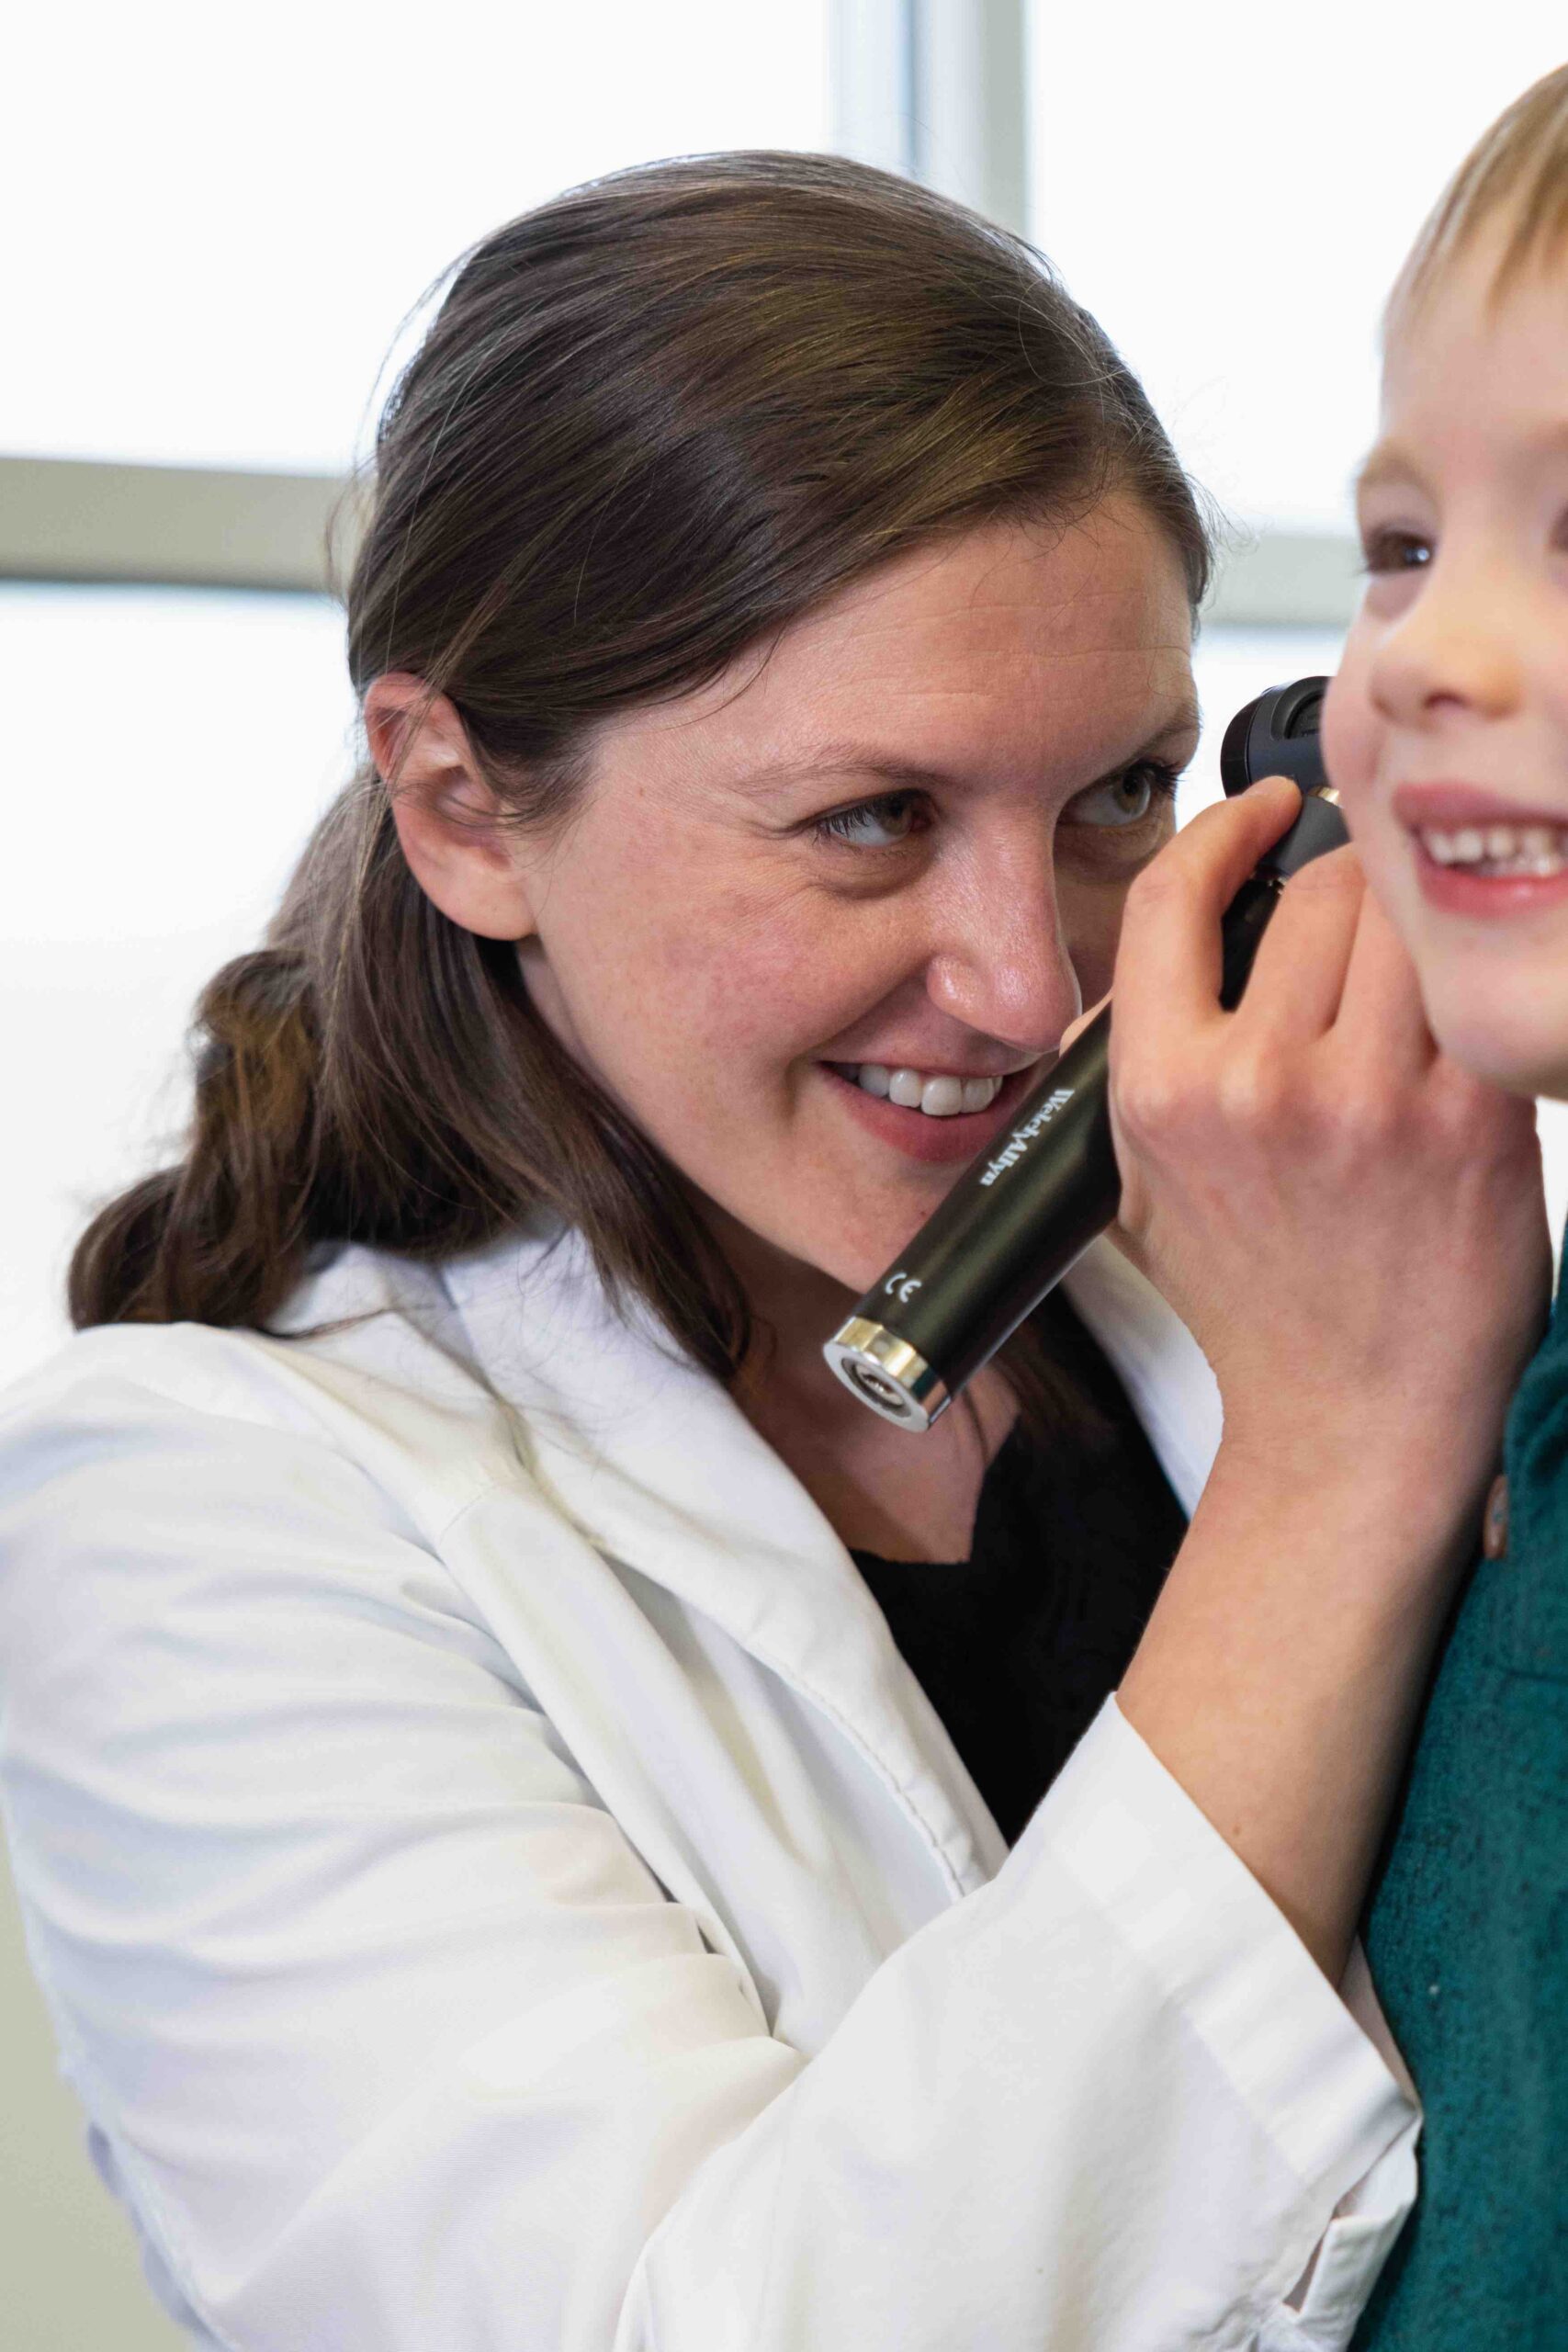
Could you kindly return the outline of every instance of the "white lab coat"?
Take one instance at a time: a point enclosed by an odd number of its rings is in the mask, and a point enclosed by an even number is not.
[[[1109,1702],[1011,1854],[841,1545],[801,1487],[727,1397],[638,1318],[616,1320],[574,1236],[526,1238],[434,1272],[358,1248],[327,1255],[289,1310],[294,1325],[379,1310],[345,1329],[288,1340],[190,1326],[91,1331],[9,1395],[0,1437],[3,1785],[28,1939],[101,2170],[131,2208],[154,2284],[199,2344],[265,2352],[1124,2352],[1342,2346],[1413,2194],[1416,2119],[1362,1973],[1337,1996],[1257,1883]],[[1187,1333],[1112,1251],[1096,1251],[1073,1285],[1190,1504],[1214,1442],[1213,1386]]]

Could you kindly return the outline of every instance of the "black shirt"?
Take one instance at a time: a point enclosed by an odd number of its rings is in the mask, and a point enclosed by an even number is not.
[[[859,1550],[852,1555],[886,1616],[899,1650],[926,1691],[1008,1841],[1011,1844],[1107,1696],[1121,1681],[1185,1531],[1186,1520],[1112,1367],[1060,1292],[1050,1300],[1046,1338],[1053,1361],[1070,1374],[1103,1424],[1100,1438],[1082,1442],[1069,1431],[1045,1446],[1017,1423],[989,1466],[981,1488],[969,1560],[958,1563],[890,1562]]]

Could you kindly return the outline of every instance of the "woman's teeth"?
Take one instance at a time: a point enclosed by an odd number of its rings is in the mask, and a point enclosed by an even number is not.
[[[1000,1078],[962,1078],[950,1074],[927,1074],[912,1069],[867,1064],[847,1070],[863,1090],[902,1107],[920,1110],[925,1115],[941,1118],[988,1109],[1005,1081]]]
[[[1568,828],[1534,824],[1459,828],[1453,830],[1420,829],[1417,837],[1430,860],[1446,867],[1466,867],[1486,876],[1545,878],[1555,876],[1568,866]]]

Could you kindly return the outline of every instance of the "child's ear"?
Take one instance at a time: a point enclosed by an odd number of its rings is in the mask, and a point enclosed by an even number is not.
[[[513,838],[499,821],[502,808],[470,745],[462,719],[446,695],[430,697],[423,679],[395,671],[375,680],[365,696],[364,718],[371,755],[391,795],[394,819],[406,862],[426,895],[452,922],[483,937],[518,941],[535,929],[530,895],[513,853]]]

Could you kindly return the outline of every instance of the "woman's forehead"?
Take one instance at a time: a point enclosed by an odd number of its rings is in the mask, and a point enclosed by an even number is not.
[[[846,749],[863,752],[893,727],[901,736],[912,727],[936,743],[1011,720],[1026,727],[1080,707],[1144,708],[1167,714],[1190,695],[1190,617],[1179,560],[1156,526],[1133,507],[1123,514],[1101,510],[1072,525],[987,524],[935,548],[921,548],[857,583],[738,661],[724,676],[654,716],[655,726],[728,741],[737,754],[754,747],[761,767],[784,761],[843,766]]]
[[[927,653],[936,645],[985,654],[1019,642],[1040,653],[1082,654],[1102,635],[1117,645],[1168,630],[1173,605],[1186,618],[1187,607],[1179,558],[1156,523],[1133,500],[1116,496],[1070,522],[1010,518],[981,524],[960,535],[911,551],[852,584],[782,633],[779,650],[795,662],[840,664],[863,647],[873,662],[903,646]]]

